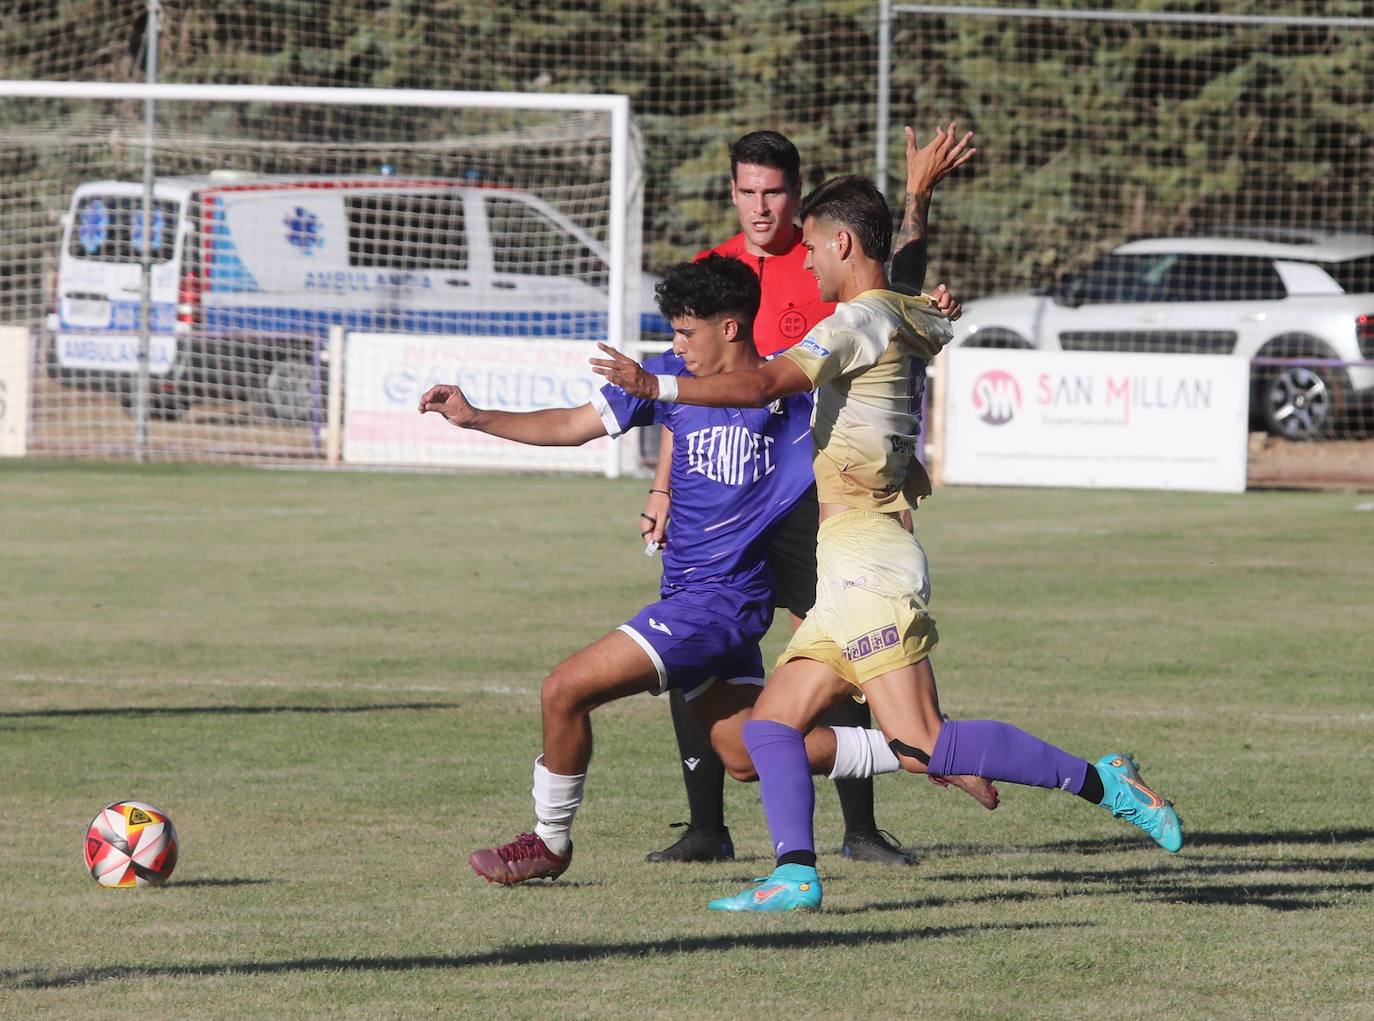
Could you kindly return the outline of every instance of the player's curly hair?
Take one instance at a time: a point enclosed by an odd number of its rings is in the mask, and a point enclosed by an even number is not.
[[[656,301],[661,314],[669,320],[683,315],[705,320],[712,320],[727,315],[739,320],[747,328],[751,328],[758,311],[761,293],[758,277],[745,263],[733,257],[711,254],[697,261],[679,263],[670,267],[655,288]]]
[[[885,264],[890,256],[892,239],[892,215],[885,198],[870,179],[856,174],[828,179],[803,199],[799,214],[801,222],[814,218],[845,227],[853,234],[868,257]]]

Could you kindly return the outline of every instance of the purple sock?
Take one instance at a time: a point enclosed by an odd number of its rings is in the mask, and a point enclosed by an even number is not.
[[[1062,789],[1077,794],[1083,785],[1089,763],[1007,723],[989,720],[959,720],[944,723],[927,767],[930,773],[943,776],[971,774],[990,780],[1000,780],[1038,787]]]
[[[766,720],[750,720],[743,725],[743,740],[759,775],[759,790],[776,857],[792,852],[814,852],[813,818],[815,795],[802,732],[783,724]]]

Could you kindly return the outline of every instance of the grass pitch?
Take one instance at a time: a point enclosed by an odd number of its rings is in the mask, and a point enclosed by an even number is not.
[[[942,701],[951,714],[1008,719],[1091,758],[1120,747],[1137,752],[1148,780],[1179,803],[1188,844],[1169,857],[1131,828],[1067,795],[1003,785],[1003,807],[989,815],[964,796],[903,777],[878,778],[878,819],[921,853],[909,871],[847,863],[835,854],[841,829],[834,795],[821,780],[817,812],[826,910],[812,917],[708,914],[704,903],[769,870],[768,843],[754,788],[730,783],[726,806],[741,861],[683,868],[643,863],[685,813],[666,706],[646,696],[604,709],[571,872],[556,884],[501,890],[468,871],[467,851],[528,829],[530,765],[539,745],[538,684],[556,660],[620,623],[653,594],[657,568],[636,545],[641,481],[344,474],[15,464],[0,466],[0,745],[8,839],[0,843],[0,1014],[7,1016],[641,1018],[1368,1018],[1374,997],[1374,796],[1369,789],[1374,518],[1367,495],[1272,493],[1235,496],[945,489],[917,515],[933,563]],[[135,796],[170,811],[182,836],[181,864],[164,889],[107,892],[86,876],[80,850],[85,825],[104,803]]]

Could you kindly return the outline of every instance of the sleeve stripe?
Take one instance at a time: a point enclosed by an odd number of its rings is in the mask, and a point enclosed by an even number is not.
[[[614,411],[606,399],[602,390],[597,390],[592,396],[589,402],[599,415],[609,437],[615,438],[621,435],[624,430]]]

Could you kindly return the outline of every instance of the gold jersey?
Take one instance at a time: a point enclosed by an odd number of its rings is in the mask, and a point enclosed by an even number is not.
[[[814,468],[820,501],[885,512],[914,508],[919,500],[931,492],[930,480],[917,456],[926,363],[952,338],[950,323],[927,295],[909,296],[886,290],[869,290],[836,307],[834,313],[822,321],[798,344],[780,353],[803,369],[817,391],[811,426],[815,447]]]

